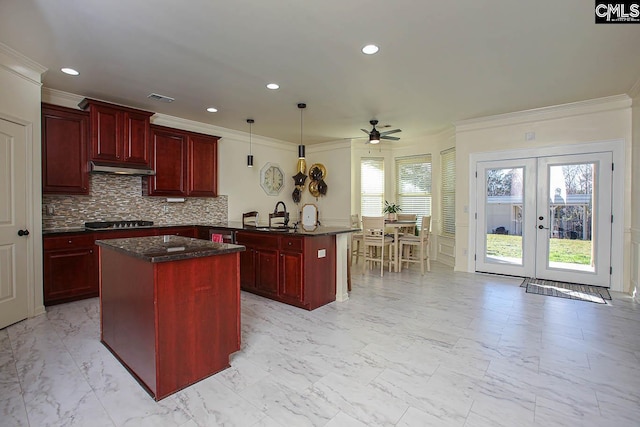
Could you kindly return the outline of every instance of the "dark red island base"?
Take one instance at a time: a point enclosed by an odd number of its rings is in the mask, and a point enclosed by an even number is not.
[[[240,246],[175,236],[148,237],[97,241],[100,251],[100,281],[101,341],[136,378],[157,401],[230,366],[229,356],[240,349],[240,293],[239,254],[244,248]]]

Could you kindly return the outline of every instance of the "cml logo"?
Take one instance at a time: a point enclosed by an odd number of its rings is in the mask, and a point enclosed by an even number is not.
[[[602,23],[618,24],[627,23],[640,23],[640,1],[626,1],[615,3],[604,2],[596,0],[595,3],[595,24]]]

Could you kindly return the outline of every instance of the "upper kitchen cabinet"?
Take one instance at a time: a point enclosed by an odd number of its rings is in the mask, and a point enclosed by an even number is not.
[[[148,186],[149,195],[176,196],[187,196],[186,178],[187,160],[187,136],[185,132],[165,127],[152,125],[151,128],[151,168],[157,172],[155,176],[148,177]]]
[[[87,146],[89,131],[89,114],[83,111],[42,103],[42,175],[43,193],[58,194],[76,194],[85,195],[89,194],[89,186]]]
[[[151,166],[157,175],[148,177],[148,195],[155,196],[217,197],[217,147],[218,137],[190,132],[161,126],[151,125]]]
[[[90,156],[91,160],[103,163],[117,165],[149,167],[150,161],[150,117],[155,113],[116,105],[90,99],[84,99],[79,105],[84,110],[88,109],[90,117],[91,151]]]
[[[189,134],[188,139],[188,165],[187,169],[188,177],[188,195],[200,197],[217,197],[217,146],[218,138],[212,136],[197,134]]]

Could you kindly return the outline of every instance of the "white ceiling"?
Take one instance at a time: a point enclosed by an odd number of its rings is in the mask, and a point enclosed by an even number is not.
[[[584,0],[458,0],[454,1],[410,0],[187,0],[0,0],[0,41],[48,68],[43,80],[46,87],[248,132],[247,118],[254,118],[253,133],[292,142],[300,142],[300,114],[296,103],[306,102],[303,131],[305,144],[361,136],[371,118],[402,129],[402,139],[438,132],[460,120],[628,93],[640,76],[640,25],[594,25],[594,3]],[[152,92],[176,98],[170,105],[146,99]],[[361,47],[369,43],[379,44],[380,52],[372,57],[361,54]],[[73,67],[82,73],[76,78],[60,73],[60,67]],[[267,91],[265,84],[272,81],[281,84],[279,91]],[[213,115],[203,110],[212,105],[220,110]]]

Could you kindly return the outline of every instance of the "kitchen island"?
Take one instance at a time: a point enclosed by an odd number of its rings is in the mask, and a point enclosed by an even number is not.
[[[154,236],[96,241],[99,248],[101,341],[123,364],[153,397],[158,400],[224,369],[229,366],[229,355],[240,349],[240,310],[239,255],[245,247],[231,244],[219,243],[179,236]]]

